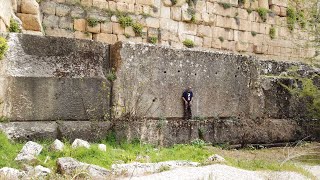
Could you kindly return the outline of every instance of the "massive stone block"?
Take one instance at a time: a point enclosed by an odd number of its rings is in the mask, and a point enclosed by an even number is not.
[[[0,116],[4,116],[8,118],[12,121],[77,120],[102,119],[109,116],[110,83],[105,77],[108,67],[109,60],[108,56],[109,52],[108,45],[100,43],[88,41],[63,38],[46,37],[26,35],[12,34],[8,38],[9,50],[5,56],[4,60],[0,61],[0,98],[2,101],[2,105],[0,109]]]
[[[254,87],[258,80],[258,64],[253,57],[223,53],[215,53],[203,51],[170,49],[171,48],[129,43],[119,43],[111,49],[114,66],[118,79],[114,82],[113,93],[115,112],[116,117],[126,113],[155,118],[163,117],[170,118],[183,117],[183,105],[181,97],[183,90],[189,86],[193,87],[194,92],[193,109],[194,116],[209,117],[234,117],[243,116],[248,117],[252,116],[257,117],[262,116],[263,109],[259,93]]]

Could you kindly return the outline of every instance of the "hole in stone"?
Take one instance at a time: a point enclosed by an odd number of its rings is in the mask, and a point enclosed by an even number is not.
[[[155,102],[156,100],[156,98],[155,98],[151,101]]]
[[[240,68],[241,67],[236,68],[239,70]]]
[[[163,72],[166,73],[166,71]]]
[[[237,75],[234,76],[237,77]]]
[[[181,70],[178,70],[178,74],[180,71]]]
[[[197,75],[196,72],[195,75]]]
[[[214,74],[219,74],[217,72]]]

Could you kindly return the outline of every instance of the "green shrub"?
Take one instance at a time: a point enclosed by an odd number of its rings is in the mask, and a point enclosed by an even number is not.
[[[253,10],[250,8],[247,9],[248,14],[251,14]]]
[[[219,40],[222,42],[224,42],[224,38],[221,36],[220,35]]]
[[[238,0],[238,3],[240,6],[245,4],[246,2],[246,0]]]
[[[267,18],[267,17],[269,10],[264,8],[258,8],[257,11],[259,15],[263,22],[266,22]]]
[[[157,43],[158,39],[158,38],[154,36],[150,36],[152,37],[148,37],[150,38],[148,39],[150,43],[155,44]]]
[[[193,41],[189,39],[185,39],[183,42],[184,45],[189,48],[193,48],[195,45]]]
[[[288,8],[287,9],[287,24],[290,31],[293,31],[294,27],[295,24],[297,19],[297,15],[295,9],[291,7],[290,7]]]
[[[195,139],[191,141],[191,143],[193,146],[200,147],[200,148],[206,145],[205,141],[201,139]]]
[[[2,59],[4,55],[8,48],[7,42],[5,38],[1,37],[0,38],[0,61]]]
[[[218,3],[225,9],[231,8],[231,4],[229,3]]]
[[[92,18],[88,18],[87,20],[88,24],[90,27],[94,27],[98,25],[99,24],[99,20]]]
[[[253,31],[251,33],[252,36],[256,36],[257,34],[257,32]]]
[[[167,171],[171,170],[171,167],[167,165],[161,165],[158,171],[161,172]]]
[[[132,23],[133,30],[137,36],[141,36],[142,34],[143,25],[139,23],[134,23],[133,25]]]
[[[177,4],[177,0],[171,0],[172,5],[176,5]]]
[[[106,76],[107,79],[111,82],[115,81],[117,78],[116,73],[114,69],[113,69],[110,71],[109,72]]]
[[[124,33],[124,35],[126,38],[130,38],[132,36],[128,35],[130,34]]]
[[[276,29],[273,27],[271,27],[269,31],[269,35],[271,39],[274,39],[276,35]]]
[[[10,21],[9,33],[10,32],[12,32],[21,33],[21,29],[19,28],[19,24],[18,24],[16,20],[15,22],[15,20],[11,18]]]
[[[122,15],[118,17],[119,22],[121,26],[121,27],[125,28],[126,27],[132,26],[133,22],[132,18],[130,16],[126,16]]]

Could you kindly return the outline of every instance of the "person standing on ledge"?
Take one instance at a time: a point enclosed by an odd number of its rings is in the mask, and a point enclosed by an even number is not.
[[[187,119],[191,119],[192,117],[192,113],[191,109],[192,103],[193,94],[192,89],[193,88],[189,87],[183,92],[182,97],[184,104],[184,117],[187,121]]]

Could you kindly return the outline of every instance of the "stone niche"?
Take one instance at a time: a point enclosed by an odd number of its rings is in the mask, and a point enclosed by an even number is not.
[[[0,98],[2,103],[0,111],[0,116],[6,117],[12,121],[41,121],[64,120],[90,120],[94,119],[99,120],[109,116],[110,110],[109,106],[110,84],[104,75],[108,71],[109,57],[109,46],[105,44],[90,41],[62,38],[45,37],[28,35],[15,34],[11,34],[8,38],[9,49],[5,56],[4,60],[0,61]]]

